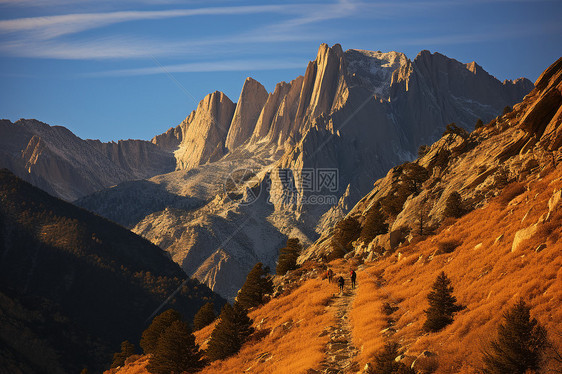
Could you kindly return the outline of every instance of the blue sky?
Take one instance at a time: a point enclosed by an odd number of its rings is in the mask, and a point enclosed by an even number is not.
[[[225,92],[233,101],[237,101],[244,80],[248,75],[258,80],[271,92],[277,82],[291,80],[305,72],[307,62],[314,59],[320,43],[340,43],[344,50],[351,48],[403,52],[412,60],[420,50],[437,51],[465,63],[475,61],[500,80],[527,77],[534,81],[542,71],[562,55],[562,1],[520,0],[348,1],[278,1],[128,0],[0,0],[0,119],[34,118],[52,125],[63,125],[82,138],[96,138],[104,141],[133,138],[148,139],[180,123],[206,94],[218,90]]]

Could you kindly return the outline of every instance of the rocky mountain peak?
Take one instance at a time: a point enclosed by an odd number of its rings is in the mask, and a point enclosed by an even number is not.
[[[215,91],[204,98],[198,105],[197,109],[190,117],[181,143],[178,150],[174,152],[177,162],[176,169],[190,169],[204,163],[217,160],[225,154],[225,143],[236,106],[225,94],[219,91]]]
[[[270,94],[255,80],[246,78],[237,105],[219,91],[207,95],[182,123],[153,141],[171,151],[175,143],[176,172],[152,178],[150,182],[158,185],[160,201],[171,201],[173,209],[140,210],[154,212],[135,224],[133,230],[166,249],[188,274],[194,275],[228,297],[255,261],[273,265],[282,241],[288,236],[298,236],[304,244],[314,241],[324,228],[343,216],[351,206],[372,188],[373,182],[394,166],[414,159],[420,145],[433,143],[451,122],[469,130],[480,117],[485,123],[502,112],[504,106],[516,104],[526,94],[524,85],[503,84],[474,63],[465,64],[437,53],[422,51],[413,62],[402,53],[358,50],[342,51],[341,46],[322,44],[314,60],[309,62],[304,75],[289,82],[280,82]],[[337,171],[337,182],[327,187],[318,184],[319,175],[312,175],[317,183],[305,185],[303,175],[308,177],[320,170]],[[249,179],[236,178],[227,192],[221,186],[236,167],[253,170]],[[236,243],[220,244],[224,233],[236,236]],[[197,198],[188,210],[183,203],[184,197]],[[250,201],[248,190],[262,193]],[[239,230],[250,217],[253,224]],[[228,278],[219,273],[229,271]],[[226,256],[216,254],[219,248]],[[177,194],[183,198],[174,202]],[[117,190],[107,194],[116,196]]]
[[[268,98],[268,94],[265,88],[257,81],[248,76],[245,81],[237,104],[226,140],[225,145],[228,150],[232,150],[245,142],[253,133],[263,108]]]
[[[408,65],[409,61],[405,54],[393,51],[385,53],[378,51],[368,51],[364,50],[350,49],[345,52],[346,62],[347,60],[348,73],[351,77],[353,83],[366,88],[378,97],[388,101],[390,98],[390,88],[392,81],[394,72]]]

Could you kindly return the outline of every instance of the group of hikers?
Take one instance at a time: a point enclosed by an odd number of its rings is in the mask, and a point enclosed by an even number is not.
[[[336,281],[338,284],[340,291],[340,293],[343,293],[345,282],[343,275],[340,275],[337,279]],[[353,290],[354,289],[356,284],[356,272],[353,270],[351,270],[350,273],[351,286]],[[326,273],[326,277],[327,277],[329,283],[332,283],[334,277],[334,273],[332,269],[330,268],[329,268]]]

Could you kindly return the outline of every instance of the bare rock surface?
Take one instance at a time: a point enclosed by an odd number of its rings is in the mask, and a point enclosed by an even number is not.
[[[88,144],[100,160],[72,170],[50,158],[37,156],[45,153],[50,143],[40,136],[42,142],[29,136],[4,165],[14,165],[23,150],[28,160],[39,160],[29,176],[45,186],[75,196],[84,193],[68,192],[69,185],[58,182],[65,180],[91,192],[126,181],[131,184],[107,190],[87,206],[101,215],[108,211],[109,201],[116,216],[135,218],[123,223],[168,251],[189,275],[193,275],[231,298],[254,262],[261,261],[272,267],[286,237],[298,237],[305,246],[319,239],[319,243],[329,243],[329,227],[346,215],[351,207],[369,193],[366,203],[371,203],[393,187],[397,172],[378,182],[393,166],[415,159],[419,145],[436,141],[451,121],[470,131],[478,118],[486,122],[498,115],[506,105],[513,105],[532,89],[532,83],[524,79],[500,82],[475,63],[465,64],[437,53],[422,51],[411,61],[403,53],[341,49],[341,45],[322,44],[299,78],[278,84],[272,93],[267,93],[261,84],[250,78],[244,82],[237,105],[219,91],[207,95],[184,121],[152,139],[151,145],[129,141],[100,145]],[[531,152],[536,142],[556,143],[560,137],[553,127],[558,117],[546,107],[528,118],[543,118],[544,138],[535,133],[535,143],[522,127],[519,132],[502,133],[494,144],[490,141],[487,161],[461,159],[456,155],[467,153],[484,140],[479,138],[469,141],[451,136],[432,147],[422,165],[432,165],[444,159],[449,161],[432,169],[431,183],[441,186],[438,178],[448,178],[447,168],[460,167],[469,170],[470,180],[452,179],[450,187],[433,189],[430,196],[411,197],[407,204],[418,208],[426,197],[432,203],[427,205],[434,223],[440,220],[447,195],[454,189],[461,189],[462,197],[480,199],[502,170],[504,161],[524,150]],[[134,187],[134,179],[155,173],[161,161],[170,160],[173,154],[176,171],[154,176],[145,184]],[[393,238],[403,240],[403,227],[410,226],[416,217],[403,213],[392,228]],[[334,185],[322,184],[319,172],[328,170],[337,172]],[[549,87],[559,79],[555,69],[540,79]],[[139,192],[148,185],[158,203],[148,203],[149,195]],[[553,102],[557,100],[557,92],[536,91]],[[244,178],[233,178],[240,168],[249,171]],[[88,154],[81,147],[64,156]],[[126,208],[137,204],[149,204],[148,208],[133,210]],[[511,119],[505,119],[500,126],[509,126]],[[126,191],[131,191],[131,198],[124,197]],[[377,192],[370,192],[375,181]],[[231,275],[221,275],[227,268]],[[490,131],[481,136],[490,137]]]
[[[258,82],[248,76],[243,86],[230,126],[225,143],[225,147],[230,150],[234,149],[242,144],[251,136],[253,132],[264,105],[268,97],[266,89]]]

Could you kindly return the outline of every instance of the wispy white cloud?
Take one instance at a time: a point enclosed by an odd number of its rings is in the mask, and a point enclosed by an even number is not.
[[[113,24],[131,21],[163,19],[194,16],[215,15],[235,15],[265,13],[294,12],[294,7],[283,5],[263,5],[257,6],[215,7],[188,9],[180,9],[153,11],[124,11],[100,13],[82,13],[12,19],[0,21],[0,33],[31,32],[33,37],[41,39],[51,39],[60,36],[106,26]]]
[[[306,65],[307,61],[299,59],[241,59],[237,60],[211,61],[202,62],[140,68],[130,69],[123,69],[99,72],[86,75],[92,77],[107,76],[126,76],[149,75],[175,73],[198,72],[240,71],[275,70],[301,68]]]
[[[303,41],[325,37],[327,34],[304,29],[305,26],[321,21],[349,16],[355,8],[354,4],[347,0],[342,0],[336,3],[324,4],[293,4],[227,7],[211,7],[192,9],[181,9],[154,11],[125,11],[102,13],[83,13],[38,17],[31,17],[0,21],[0,50],[4,55],[33,58],[70,59],[118,59],[182,55],[188,56],[196,53],[209,54],[218,48],[233,45]],[[216,37],[207,37],[203,35],[188,41],[171,39],[159,40],[138,36],[115,35],[95,38],[78,35],[68,36],[84,31],[122,22],[173,18],[177,17],[255,14],[261,13],[280,13],[292,16],[289,20],[262,26],[257,26],[248,31]]]

